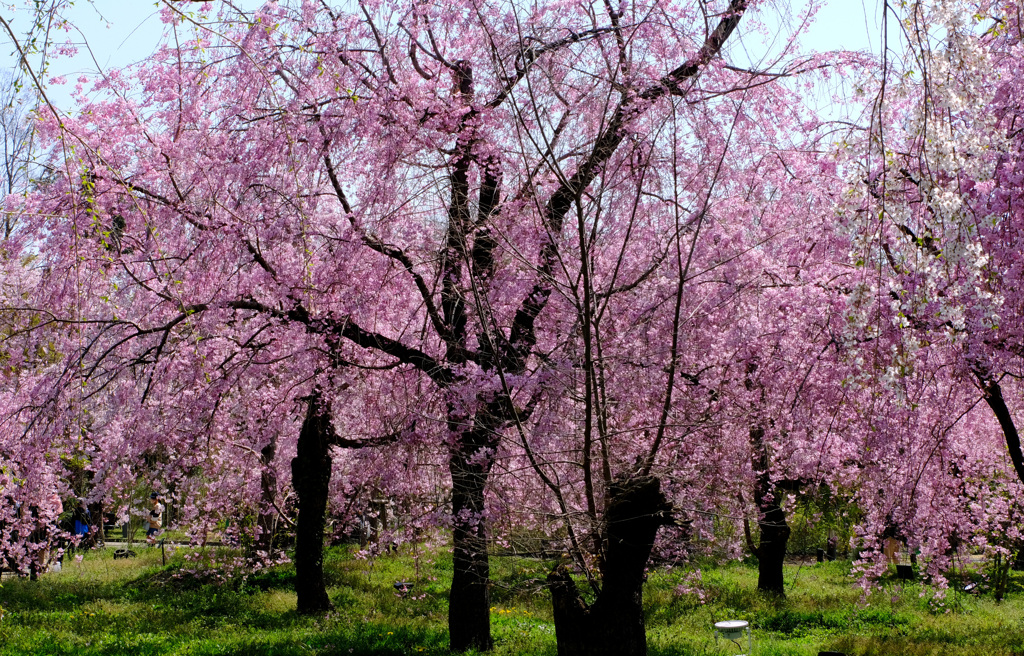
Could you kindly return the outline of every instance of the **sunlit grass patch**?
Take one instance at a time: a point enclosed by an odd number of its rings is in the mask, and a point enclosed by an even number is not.
[[[183,549],[171,555],[165,567],[158,549],[142,550],[135,559],[113,561],[111,551],[87,552],[80,562],[67,559],[62,573],[44,575],[37,581],[5,578],[0,600],[8,614],[0,623],[0,655],[73,654],[77,656],[146,655],[357,655],[370,656],[447,654],[447,604],[452,557],[443,547],[405,546],[395,552],[357,555],[357,547],[329,549],[325,563],[334,611],[318,618],[295,613],[294,568],[285,565],[222,581],[186,563]],[[1024,654],[1024,599],[1015,586],[1006,600],[997,605],[990,595],[972,596],[950,589],[942,599],[927,584],[889,581],[866,598],[850,574],[849,562],[786,566],[786,599],[774,599],[756,593],[757,568],[749,563],[703,564],[650,570],[644,596],[651,656],[715,656],[727,653],[713,633],[714,621],[745,618],[753,626],[754,654],[761,656],[815,656],[819,650],[831,649],[858,656],[869,654],[943,654],[968,656]],[[491,618],[495,648],[491,656],[555,656],[556,644],[546,577],[554,564],[543,560],[498,556],[492,559]],[[414,584],[407,593],[394,589],[397,580]]]

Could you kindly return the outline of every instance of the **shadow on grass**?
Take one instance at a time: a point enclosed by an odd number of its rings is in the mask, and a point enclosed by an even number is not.
[[[903,656],[942,656],[953,653],[966,653],[970,651],[981,656],[1018,656],[1024,653],[1024,639],[1018,638],[1016,645],[1008,645],[1004,630],[975,630],[968,636],[953,634],[944,636],[924,635],[916,631],[912,635],[896,636],[844,636],[836,639],[831,649],[856,656],[890,656],[896,654]]]
[[[77,580],[55,579],[44,576],[39,581],[31,581],[26,578],[9,578],[5,577],[2,584],[3,588],[2,603],[7,610],[15,612],[22,609],[45,612],[68,611],[87,603],[116,595],[120,586],[115,583],[98,583],[88,580]]]
[[[407,656],[412,653],[433,656],[448,654],[446,633],[388,628],[383,625],[372,623],[353,626],[327,626],[320,630],[284,632],[262,632],[257,635],[247,635],[243,632],[213,632],[203,636],[196,635],[180,636],[165,633],[143,632],[101,635],[94,638],[61,632],[51,632],[33,639],[23,639],[14,644],[0,647],[0,652],[8,656],[48,655],[59,656],[162,656],[166,654],[188,654],[192,656],[308,656],[312,654],[320,656]]]
[[[207,570],[181,557],[162,567],[160,552],[141,553],[136,562],[112,561],[110,554],[91,554],[59,575],[46,575],[36,582],[5,579],[0,601],[8,614],[0,624],[0,656],[66,654],[78,656],[277,655],[447,656],[447,605],[451,555],[436,552],[420,559],[407,552],[366,559],[357,559],[353,549],[329,550],[325,563],[334,611],[322,617],[306,617],[295,614],[294,569],[283,566],[225,579],[215,566]],[[935,605],[931,588],[921,583],[888,584],[865,601],[849,577],[849,562],[787,568],[787,599],[771,599],[756,593],[756,568],[746,565],[708,565],[694,582],[684,570],[652,570],[644,592],[650,656],[720,656],[725,653],[715,641],[713,623],[723,619],[747,619],[754,628],[754,648],[758,656],[816,656],[818,649],[830,649],[858,656],[885,654],[980,656],[1024,656],[1024,621],[1018,620],[1024,604],[1016,598],[997,606],[988,595]],[[530,558],[496,558],[493,564],[492,629],[496,641],[495,656],[553,656],[556,652],[549,594],[543,583],[550,564]],[[402,597],[393,588],[394,581],[415,581],[411,594]]]
[[[762,613],[758,615],[757,625],[760,629],[788,635],[812,633],[823,631],[858,631],[878,627],[899,630],[905,630],[911,623],[910,617],[883,608],[855,609],[825,611],[807,610],[781,609],[774,613]]]

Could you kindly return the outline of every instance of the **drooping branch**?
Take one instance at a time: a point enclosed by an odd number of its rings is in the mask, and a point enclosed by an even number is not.
[[[325,153],[323,159],[328,176],[337,197],[351,224],[365,245],[375,251],[399,263],[410,274],[423,302],[430,321],[441,337],[447,341],[450,336],[450,330],[443,320],[433,300],[433,294],[423,278],[415,269],[411,258],[402,249],[386,243],[374,236],[367,233],[357,224],[355,215],[336,173],[334,166],[329,154]]]
[[[516,56],[515,66],[516,72],[499,92],[486,106],[491,109],[499,107],[511,93],[517,84],[525,78],[532,66],[542,55],[556,51],[573,44],[609,33],[617,31],[618,25],[611,27],[594,28],[580,32],[571,32],[569,36],[542,45],[525,48]]]
[[[444,322],[449,332],[446,341],[448,348],[448,358],[455,363],[464,363],[468,358],[466,344],[468,318],[465,300],[461,286],[463,279],[463,268],[468,256],[468,239],[471,229],[469,194],[469,171],[472,161],[471,152],[475,139],[471,125],[476,114],[471,108],[474,95],[473,69],[469,62],[458,61],[453,72],[455,85],[460,101],[468,109],[460,120],[456,134],[456,146],[449,163],[449,176],[450,196],[447,215],[447,226],[441,252],[440,270],[441,282],[441,308]]]
[[[626,96],[617,106],[612,117],[596,140],[590,154],[579,166],[573,175],[562,182],[552,195],[544,209],[543,220],[549,239],[541,249],[537,280],[529,293],[524,299],[514,317],[510,335],[512,352],[508,354],[515,370],[521,369],[536,340],[534,329],[535,320],[545,306],[552,290],[551,279],[558,261],[556,238],[562,231],[564,219],[573,204],[597,176],[605,163],[610,159],[625,137],[624,126],[640,108],[633,98]],[[731,35],[747,7],[747,0],[732,0],[718,26],[707,38],[697,55],[662,78],[659,82],[640,93],[638,98],[650,103],[668,93],[675,95],[683,93],[681,83],[694,77],[719,53],[727,38]]]
[[[335,433],[333,433],[331,444],[339,448],[350,449],[371,448],[385,446],[395,443],[405,436],[415,432],[417,425],[416,420],[413,420],[405,427],[389,433],[372,437],[365,439],[353,439],[340,437]]]
[[[660,84],[653,86],[641,93],[640,97],[646,100],[654,100],[667,93],[674,95],[684,95],[685,91],[681,86],[683,82],[696,76],[702,68],[708,64],[720,51],[726,41],[736,28],[748,5],[748,0],[732,0],[715,30],[708,36],[701,48],[695,56],[662,78]]]
[[[342,337],[364,348],[372,349],[391,356],[424,372],[441,387],[446,387],[454,381],[454,376],[449,368],[441,365],[435,358],[420,350],[405,344],[400,341],[360,327],[349,317],[341,318],[331,317],[314,319],[302,305],[296,304],[291,310],[285,311],[273,308],[253,299],[241,299],[224,303],[225,307],[238,310],[249,310],[275,317],[304,324],[307,331],[327,337]],[[204,311],[212,307],[206,304],[188,306],[184,314],[164,326],[173,326],[191,314]]]
[[[1024,484],[1024,452],[1022,452],[1020,436],[1010,411],[1003,396],[1000,383],[976,368],[974,372],[981,385],[985,400],[996,416],[1000,424],[1014,469],[1019,480]]]

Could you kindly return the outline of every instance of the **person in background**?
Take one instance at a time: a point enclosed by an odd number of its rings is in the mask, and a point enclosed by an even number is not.
[[[160,496],[156,491],[150,494],[150,509],[147,518],[148,523],[147,534],[147,542],[151,545],[155,544],[156,538],[162,527],[162,517],[164,510],[164,506],[161,502]]]
[[[73,535],[78,538],[77,546],[83,549],[87,549],[95,546],[95,532],[92,527],[92,519],[91,514],[84,500],[80,500],[72,514],[73,530]]]
[[[86,505],[84,500],[80,500],[73,514],[73,534],[83,538],[90,532],[91,524],[91,514]]]

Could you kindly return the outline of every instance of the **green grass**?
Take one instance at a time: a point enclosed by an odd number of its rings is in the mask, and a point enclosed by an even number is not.
[[[370,559],[355,559],[352,549],[331,549],[325,563],[334,611],[321,618],[301,617],[294,612],[293,571],[287,566],[223,580],[207,569],[193,575],[180,550],[162,567],[159,549],[139,549],[138,559],[113,561],[111,551],[90,551],[80,563],[68,557],[63,573],[43,575],[38,582],[5,577],[0,592],[0,655],[74,654],[78,656],[121,655],[389,655],[447,654],[447,590],[452,565],[444,547],[414,551],[405,546],[399,554]],[[725,619],[748,619],[754,628],[754,655],[814,656],[824,648],[859,655],[1024,655],[1024,576],[1016,572],[1009,597],[997,605],[990,596],[973,597],[950,593],[941,604],[926,585],[889,582],[866,598],[849,574],[848,562],[787,567],[787,599],[766,599],[756,592],[756,568],[745,563],[704,567],[699,582],[684,569],[652,570],[645,591],[651,656],[717,655],[730,653],[713,636],[712,623]],[[492,560],[492,631],[496,641],[495,656],[530,655],[554,656],[556,652],[549,597],[543,585],[549,564],[531,560],[497,557]],[[399,598],[391,584],[402,579],[416,582],[407,598]],[[685,579],[693,592],[676,592]]]
[[[1008,656],[1024,654],[1024,597],[1018,592],[1022,574],[1015,574],[1018,591],[997,605],[990,596],[975,597],[949,590],[944,598],[936,598],[936,590],[921,583],[888,581],[866,597],[849,574],[849,562],[839,561],[832,563],[786,567],[787,598],[779,601],[756,594],[756,568],[740,563],[707,569],[699,586],[705,600],[702,604],[695,594],[672,595],[672,584],[682,580],[682,575],[661,571],[650,575],[644,599],[648,609],[651,654],[719,654],[710,627],[714,622],[726,619],[750,620],[754,633],[754,655],[815,656],[819,650],[831,650],[859,656],[878,655]]]

